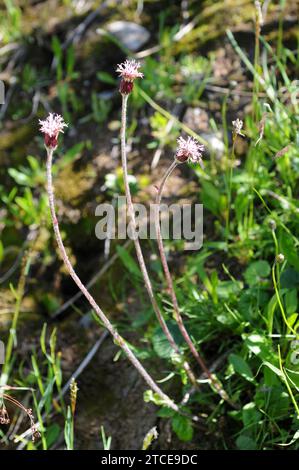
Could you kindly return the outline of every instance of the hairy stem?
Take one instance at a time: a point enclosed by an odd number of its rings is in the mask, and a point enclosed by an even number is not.
[[[166,171],[163,177],[159,188],[157,192],[155,203],[156,203],[155,218],[155,222],[156,236],[162,264],[166,279],[169,292],[171,297],[174,310],[174,317],[183,337],[187,344],[192,354],[201,368],[214,386],[217,391],[222,398],[227,400],[228,398],[226,393],[221,386],[216,378],[210,372],[203,359],[199,354],[194,345],[184,325],[173,284],[172,277],[168,265],[161,233],[160,220],[160,208],[162,195],[165,184],[168,178],[179,163],[175,160]]]
[[[128,178],[126,151],[126,123],[128,95],[122,94],[122,114],[121,137],[121,154],[123,174],[126,198],[128,209],[128,214],[133,230],[135,233],[133,238],[136,254],[145,284],[145,286],[153,308],[160,325],[170,345],[177,354],[181,356],[181,353],[165,321],[155,298],[151,281],[149,277],[144,258],[137,233],[137,227],[134,210]],[[192,384],[197,385],[196,379],[188,363],[184,359],[183,366]]]
[[[70,275],[76,284],[88,301],[102,322],[113,337],[116,343],[124,352],[130,361],[144,379],[150,388],[162,398],[166,405],[176,411],[178,411],[178,407],[157,385],[130,349],[123,338],[119,334],[81,281],[73,268],[66,251],[61,236],[55,209],[55,205],[54,192],[52,180],[52,167],[53,149],[47,149],[47,188],[50,210],[55,235],[62,258],[67,269]]]
[[[230,213],[231,209],[232,193],[232,181],[234,169],[235,161],[235,146],[237,137],[235,133],[233,133],[233,143],[231,153],[231,157],[232,158],[228,159],[228,166],[227,173],[228,171],[227,180],[227,187],[228,195],[227,205],[226,224],[226,228],[227,248],[229,244],[230,224]]]

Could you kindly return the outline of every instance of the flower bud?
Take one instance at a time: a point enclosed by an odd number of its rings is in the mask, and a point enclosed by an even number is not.
[[[276,224],[275,220],[273,219],[269,219],[268,224],[269,228],[273,231],[276,230],[277,225]]]
[[[281,253],[277,255],[275,259],[276,263],[281,264],[284,262],[285,258],[283,254]]]

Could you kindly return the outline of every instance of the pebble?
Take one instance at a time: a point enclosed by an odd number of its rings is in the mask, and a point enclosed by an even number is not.
[[[107,25],[106,28],[108,32],[115,36],[123,45],[131,51],[137,51],[149,40],[150,36],[149,31],[145,28],[133,22],[121,21],[116,21]]]

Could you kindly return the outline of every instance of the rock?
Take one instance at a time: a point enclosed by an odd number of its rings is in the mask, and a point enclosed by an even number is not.
[[[210,153],[214,153],[217,159],[220,159],[224,154],[225,150],[225,146],[223,140],[223,136],[220,131],[215,133],[207,133],[201,134],[201,138],[202,137],[207,141],[209,145],[208,149]]]
[[[149,40],[150,34],[147,29],[133,22],[121,21],[116,21],[107,25],[106,29],[120,41],[125,47],[134,52],[138,50]]]
[[[225,151],[225,146],[223,140],[223,135],[219,132],[210,132],[209,125],[209,117],[208,113],[204,110],[198,107],[194,108],[189,107],[186,111],[183,120],[184,124],[185,124],[207,141],[209,145],[207,150],[214,153],[217,158],[221,158]]]
[[[206,111],[198,107],[195,108],[189,107],[186,111],[183,119],[183,123],[190,127],[193,131],[198,132],[207,132],[209,127],[209,117]]]

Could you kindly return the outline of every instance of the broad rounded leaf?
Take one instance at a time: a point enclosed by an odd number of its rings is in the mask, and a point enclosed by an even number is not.
[[[252,382],[254,379],[250,366],[248,364],[242,357],[235,354],[230,354],[229,359],[229,360],[233,367],[236,373],[237,373],[247,380]]]
[[[192,424],[189,418],[177,414],[173,417],[172,422],[172,426],[173,430],[181,441],[189,441],[192,439],[193,435],[193,429]]]
[[[258,284],[261,280],[268,277],[270,273],[271,269],[271,268],[268,262],[263,260],[258,261],[254,262],[245,270],[244,277],[247,283],[251,286]]]

